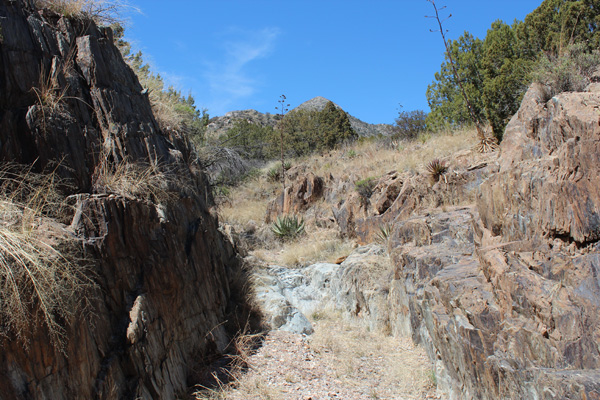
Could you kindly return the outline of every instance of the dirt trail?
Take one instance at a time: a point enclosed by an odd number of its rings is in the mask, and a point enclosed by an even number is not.
[[[411,339],[387,336],[377,332],[370,332],[360,324],[343,320],[338,313],[330,312],[319,316],[314,322],[315,333],[309,336],[281,331],[271,331],[266,337],[262,347],[247,360],[250,366],[249,370],[238,378],[233,386],[225,387],[220,391],[199,395],[198,399],[261,400],[323,400],[330,399],[343,400],[380,399],[440,399],[435,390],[435,377],[432,372],[431,365],[423,349],[414,345]]]

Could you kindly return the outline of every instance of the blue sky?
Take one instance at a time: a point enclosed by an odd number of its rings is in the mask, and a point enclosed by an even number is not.
[[[436,28],[436,21],[424,17],[433,14],[433,7],[425,0],[191,0],[129,0],[141,11],[130,13],[125,35],[135,49],[143,52],[145,61],[168,82],[186,94],[191,91],[199,108],[207,108],[211,116],[223,115],[227,111],[249,109],[274,113],[280,95],[285,94],[292,108],[316,96],[323,96],[335,102],[352,115],[370,123],[393,123],[401,104],[404,110],[422,109],[428,111],[425,91],[443,61],[444,48],[440,35],[429,31]],[[447,7],[441,14],[453,16],[444,23],[450,39],[456,39],[466,30],[483,39],[493,20],[501,19],[509,23],[523,18],[541,4],[541,0],[439,0],[436,4]]]

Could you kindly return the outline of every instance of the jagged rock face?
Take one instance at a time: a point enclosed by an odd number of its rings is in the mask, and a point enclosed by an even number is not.
[[[31,163],[36,160],[42,166],[51,161],[61,160],[61,174],[71,179],[79,190],[89,190],[94,169],[102,155],[121,160],[126,157],[131,160],[159,160],[164,163],[172,162],[177,151],[159,130],[148,101],[134,73],[123,60],[118,50],[112,43],[112,34],[109,28],[97,28],[95,24],[63,18],[45,11],[37,14],[29,3],[20,1],[14,2],[3,1],[0,5],[3,18],[2,23],[3,38],[1,48],[0,109],[1,143],[0,156],[5,160],[23,163]]]
[[[335,184],[330,185],[327,196],[335,205],[331,208],[342,235],[355,238],[362,244],[372,242],[381,233],[381,229],[387,229],[397,222],[402,221],[427,208],[433,208],[443,205],[453,205],[467,202],[474,197],[477,189],[482,180],[494,171],[495,167],[484,162],[481,168],[453,165],[450,172],[439,182],[432,184],[428,176],[393,171],[379,179],[373,188],[371,195],[367,198],[363,198],[353,189],[344,191],[335,189]]]
[[[269,203],[266,214],[266,222],[268,223],[276,219],[277,215],[299,214],[304,211],[322,197],[324,188],[324,179],[314,175],[311,171],[305,175],[298,176],[292,184],[286,188],[285,192],[277,198]]]
[[[497,235],[501,235],[508,241],[525,239],[558,238],[562,241],[569,241],[581,246],[598,241],[600,237],[600,188],[597,183],[600,175],[600,128],[598,110],[600,102],[600,92],[580,93],[562,93],[545,102],[543,87],[533,86],[528,92],[520,109],[506,129],[505,140],[502,144],[501,165],[500,172],[483,186],[478,203],[485,226]]]
[[[113,44],[110,29],[98,28],[91,22],[70,20],[46,11],[38,12],[29,1],[0,0],[0,158],[5,161],[34,164],[41,171],[57,162],[59,175],[69,180],[66,194],[77,193],[71,227],[65,227],[82,242],[95,274],[96,290],[87,294],[90,304],[88,311],[67,322],[64,353],[51,346],[44,328],[31,333],[28,350],[15,337],[0,337],[0,396],[4,399],[94,399],[173,398],[184,394],[189,385],[194,383],[194,365],[224,350],[230,339],[228,329],[238,316],[242,320],[245,311],[243,274],[234,249],[217,230],[217,221],[209,211],[211,200],[206,178],[188,165],[189,148],[184,139],[161,133],[155,120],[148,100],[135,76]],[[96,193],[95,179],[101,160],[147,163],[176,174],[177,178],[164,183],[170,197],[162,201]],[[53,82],[46,99],[41,95],[45,81]]]
[[[438,381],[453,398],[495,399],[500,398],[554,399],[565,398],[597,398],[600,394],[598,371],[600,367],[600,283],[598,279],[599,251],[595,244],[598,227],[598,115],[594,105],[598,95],[593,93],[564,93],[544,104],[539,88],[533,87],[525,97],[521,109],[508,126],[499,159],[500,169],[481,184],[476,207],[454,214],[444,213],[415,216],[395,224],[390,247],[395,266],[394,297],[389,300],[396,309],[395,329],[412,334],[415,340],[424,344],[436,366]]]

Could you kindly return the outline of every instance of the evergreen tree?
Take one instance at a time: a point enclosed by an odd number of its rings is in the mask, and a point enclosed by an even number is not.
[[[440,71],[436,73],[434,82],[428,86],[426,94],[431,111],[426,120],[427,126],[433,129],[440,129],[472,123],[464,98],[461,94],[460,89],[455,79],[449,58],[446,53],[446,61],[442,65]],[[466,31],[457,41],[450,40],[448,44],[454,60],[465,91],[471,101],[475,118],[480,121],[484,120],[483,87],[483,77],[481,65],[483,50],[483,42]]]

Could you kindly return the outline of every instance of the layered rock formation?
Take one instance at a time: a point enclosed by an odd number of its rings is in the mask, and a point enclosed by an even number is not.
[[[85,399],[172,398],[182,395],[195,380],[194,367],[225,350],[237,321],[243,325],[248,311],[244,297],[244,276],[233,248],[218,231],[218,223],[210,211],[211,200],[210,191],[203,173],[193,166],[190,148],[184,138],[160,130],[145,92],[113,43],[111,29],[98,27],[86,18],[68,18],[46,10],[37,10],[32,1],[20,0],[1,0],[0,8],[0,157],[2,161],[32,165],[41,173],[51,166],[68,183],[62,190],[73,199],[73,212],[65,218],[64,229],[82,243],[94,273],[95,289],[87,292],[88,312],[63,323],[65,330],[64,350],[60,351],[49,342],[47,332],[43,326],[26,336],[27,347],[13,335],[0,336],[0,397],[4,399]],[[123,165],[147,168],[162,179],[153,181],[157,191],[143,191],[138,195],[122,192],[107,183],[107,174],[117,174]]]
[[[411,335],[415,341],[424,345],[433,363],[439,388],[453,399],[529,399],[600,398],[600,270],[600,252],[598,246],[600,227],[600,159],[600,93],[593,84],[586,93],[563,93],[551,98],[545,97],[545,88],[533,85],[524,98],[521,108],[507,127],[499,154],[491,156],[457,155],[448,161],[451,172],[434,185],[423,175],[391,172],[377,181],[367,199],[361,198],[351,181],[328,178],[322,196],[331,205],[341,233],[369,243],[384,226],[392,266],[389,272],[380,271],[380,282],[365,275],[370,262],[366,258],[354,268],[345,261],[339,266],[327,265],[328,279],[307,272],[320,269],[313,265],[298,279],[304,287],[315,288],[325,281],[326,300],[311,294],[310,300],[330,303],[365,319],[372,327],[398,334]],[[288,299],[289,304],[301,310],[309,303]]]
[[[500,398],[545,399],[580,398],[599,398],[600,343],[600,282],[598,278],[599,253],[597,243],[599,199],[598,148],[600,141],[598,102],[600,93],[563,93],[545,102],[543,88],[534,86],[528,92],[519,111],[508,125],[497,162],[499,171],[492,173],[480,185],[475,206],[449,211],[440,210],[408,216],[396,213],[388,247],[395,267],[388,300],[391,311],[390,322],[395,332],[410,333],[416,342],[424,344],[435,366],[439,385],[453,398],[495,399]]]

